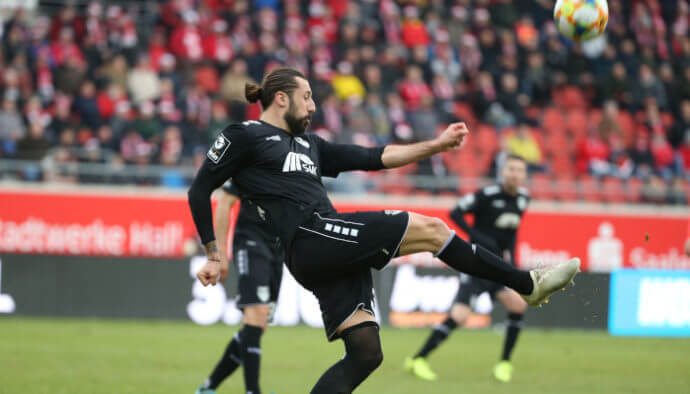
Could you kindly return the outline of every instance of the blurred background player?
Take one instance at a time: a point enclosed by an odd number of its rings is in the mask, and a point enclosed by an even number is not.
[[[266,329],[276,303],[281,283],[284,255],[278,237],[270,233],[264,226],[262,217],[265,213],[256,205],[246,199],[242,199],[234,233],[233,246],[233,256],[238,268],[239,276],[237,307],[243,311],[243,325],[227,346],[223,355],[206,381],[195,393],[200,394],[214,394],[217,387],[242,364],[247,393],[259,393],[259,378],[261,350],[260,343],[261,336]],[[226,279],[229,269],[228,254],[226,248],[228,243],[230,210],[241,195],[238,189],[228,181],[221,189],[215,216],[215,229],[219,252],[221,259],[221,281]]]
[[[487,186],[473,193],[463,196],[450,216],[463,230],[469,234],[472,242],[479,244],[514,264],[514,252],[517,232],[522,216],[526,209],[529,201],[527,190],[523,187],[527,177],[527,163],[520,156],[510,155],[506,158],[501,172],[502,182]],[[446,340],[452,330],[465,323],[471,311],[471,299],[487,291],[493,299],[502,303],[508,311],[508,319],[501,361],[494,367],[494,375],[497,380],[507,382],[511,380],[513,368],[510,358],[522,324],[522,320],[527,304],[515,291],[495,282],[461,274],[460,286],[448,317],[444,322],[435,327],[426,342],[415,356],[406,360],[405,369],[419,378],[427,380],[436,380],[437,376],[431,369],[427,359],[430,353]],[[470,227],[463,217],[468,213],[474,214],[474,226]]]

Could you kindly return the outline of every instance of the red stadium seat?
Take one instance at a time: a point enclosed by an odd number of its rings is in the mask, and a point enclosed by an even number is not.
[[[566,129],[566,123],[565,118],[562,113],[560,108],[553,107],[548,107],[543,111],[542,125],[546,130],[551,131],[557,129]]]
[[[555,190],[556,198],[561,201],[567,202],[572,201],[578,200],[577,187],[574,176],[567,174],[561,174],[555,181]]]
[[[635,203],[639,202],[641,199],[641,191],[643,187],[643,183],[640,179],[636,178],[631,178],[627,180],[626,185],[627,192],[626,195],[626,199],[628,202]]]
[[[499,146],[499,142],[498,135],[496,131],[493,127],[489,126],[482,126],[477,129],[477,133],[473,136],[476,143],[476,146],[479,152],[484,152],[488,154],[492,155],[498,150]]]
[[[589,126],[589,122],[587,114],[584,110],[580,109],[571,109],[566,116],[567,128],[571,134],[577,137],[580,136],[586,135]]]
[[[531,182],[530,193],[533,198],[539,200],[550,200],[554,198],[553,191],[552,182],[550,176],[545,174],[537,174],[532,177]]]
[[[580,199],[592,202],[600,202],[602,199],[602,195],[599,182],[597,179],[590,176],[584,176],[579,179],[579,195]]]
[[[608,177],[603,180],[602,185],[602,190],[603,198],[606,202],[613,203],[622,203],[626,201],[626,195],[624,187],[622,181],[616,178]]]
[[[468,127],[472,127],[478,124],[477,118],[475,117],[474,112],[472,108],[468,103],[462,102],[456,102],[454,109],[454,114],[459,120],[467,123]]]

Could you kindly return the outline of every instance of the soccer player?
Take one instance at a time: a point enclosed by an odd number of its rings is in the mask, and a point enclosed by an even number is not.
[[[227,346],[224,353],[212,372],[203,385],[197,389],[196,394],[214,394],[217,387],[242,364],[247,393],[260,393],[259,374],[261,353],[260,340],[267,327],[279,293],[284,257],[279,238],[268,231],[264,222],[261,208],[247,199],[241,199],[239,212],[235,228],[233,243],[234,260],[238,266],[239,276],[237,307],[243,311],[243,327],[235,335]],[[228,234],[230,209],[241,195],[238,189],[230,182],[226,182],[221,189],[215,216],[215,230],[220,260],[220,280],[227,278],[229,266],[226,249]]]
[[[498,255],[504,256],[505,260],[514,264],[515,247],[516,237],[521,218],[529,202],[527,190],[523,186],[527,176],[527,164],[520,156],[510,155],[505,160],[501,173],[502,183],[490,185],[462,197],[451,213],[451,218],[465,231],[470,235],[471,241],[482,246]],[[430,336],[415,356],[405,361],[405,369],[419,378],[426,380],[436,380],[437,376],[431,369],[427,361],[428,355],[446,340],[452,330],[464,324],[471,312],[470,303],[471,299],[487,291],[492,298],[501,302],[508,311],[508,320],[501,361],[494,367],[494,375],[497,380],[508,383],[512,377],[513,368],[510,358],[522,324],[522,318],[527,306],[525,300],[514,290],[492,281],[461,274],[460,286],[447,319],[433,329]],[[467,213],[474,213],[474,226],[470,227],[463,217]]]
[[[280,237],[286,253],[286,265],[298,282],[313,293],[319,301],[328,340],[343,339],[346,352],[344,357],[324,373],[312,389],[311,393],[350,393],[383,362],[378,327],[373,314],[372,302],[373,294],[371,268],[381,269],[394,257],[429,250],[455,270],[501,283],[518,291],[530,305],[538,305],[553,293],[569,283],[579,270],[579,260],[575,259],[547,268],[529,271],[518,270],[482,246],[466,242],[454,234],[442,220],[402,211],[339,213],[333,208],[321,180],[322,176],[336,177],[340,172],[358,170],[372,171],[403,166],[460,146],[469,132],[464,123],[451,124],[442,134],[432,140],[408,145],[391,145],[373,148],[330,143],[311,133],[305,134],[315,107],[309,82],[296,70],[281,67],[266,75],[261,85],[247,84],[245,89],[248,102],[261,101],[263,111],[260,120],[228,125],[212,145],[188,192],[190,209],[209,260],[196,275],[204,285],[216,285],[220,264],[213,228],[210,194],[230,177],[246,197],[262,208],[267,222]]]

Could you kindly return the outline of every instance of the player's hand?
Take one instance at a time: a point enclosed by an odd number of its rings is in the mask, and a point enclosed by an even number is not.
[[[203,286],[207,286],[210,284],[215,286],[217,284],[220,273],[220,261],[219,257],[217,253],[208,255],[208,260],[206,264],[201,268],[197,274],[197,278],[199,279]]]
[[[437,139],[440,144],[441,152],[445,152],[445,151],[459,147],[463,144],[465,137],[469,134],[469,130],[464,122],[460,122],[456,123],[453,123],[448,126]]]

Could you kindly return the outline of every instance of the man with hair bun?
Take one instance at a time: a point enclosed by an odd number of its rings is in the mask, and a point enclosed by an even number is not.
[[[394,257],[426,251],[431,252],[455,270],[496,282],[514,289],[531,305],[540,305],[553,293],[567,285],[579,270],[579,259],[575,258],[555,266],[529,271],[518,270],[480,245],[468,243],[455,235],[442,220],[404,211],[383,211],[338,213],[330,203],[321,176],[336,177],[340,172],[357,170],[372,171],[403,166],[461,146],[469,131],[464,123],[451,124],[436,138],[415,144],[365,148],[360,146],[330,143],[311,133],[306,133],[315,109],[310,84],[302,74],[290,68],[278,68],[265,76],[261,86],[246,84],[246,98],[252,102],[260,101],[264,110],[259,120],[228,125],[213,143],[189,190],[189,203],[196,226],[207,253],[208,261],[196,275],[204,285],[216,285],[220,267],[217,245],[214,236],[210,196],[213,191],[229,179],[254,204],[269,228],[280,237],[285,251],[287,267],[299,283],[313,293],[319,301],[328,340],[343,339],[346,355],[323,374],[310,393],[350,393],[379,366],[383,358],[379,336],[379,328],[373,314],[373,289],[371,268],[382,269]]]

